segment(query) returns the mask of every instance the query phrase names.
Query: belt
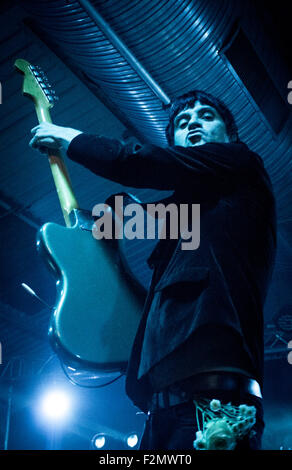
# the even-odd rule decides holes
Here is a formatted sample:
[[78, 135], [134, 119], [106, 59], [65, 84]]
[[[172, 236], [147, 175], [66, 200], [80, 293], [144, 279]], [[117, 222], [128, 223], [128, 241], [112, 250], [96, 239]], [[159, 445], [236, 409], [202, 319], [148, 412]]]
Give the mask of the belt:
[[160, 408], [168, 408], [188, 401], [193, 399], [195, 395], [202, 394], [205, 392], [215, 391], [233, 392], [243, 394], [249, 394], [262, 399], [260, 384], [254, 379], [237, 374], [224, 373], [220, 374], [216, 373], [207, 373], [194, 376], [193, 379], [191, 390], [186, 391], [182, 389], [182, 385], [171, 386], [167, 389], [153, 394], [148, 407], [149, 411]]

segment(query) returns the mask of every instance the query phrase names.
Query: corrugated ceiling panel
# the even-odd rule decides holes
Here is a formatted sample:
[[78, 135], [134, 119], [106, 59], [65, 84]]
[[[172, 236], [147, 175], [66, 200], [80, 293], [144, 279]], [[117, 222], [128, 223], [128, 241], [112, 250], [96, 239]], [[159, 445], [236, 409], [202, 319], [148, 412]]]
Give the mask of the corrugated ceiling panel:
[[[190, 1], [158, 0], [100, 0], [92, 2], [101, 15], [166, 94], [169, 98], [197, 87], [211, 92], [224, 100], [236, 116], [242, 139], [253, 149], [261, 153], [276, 189], [280, 222], [286, 221], [284, 251], [291, 247], [291, 234], [287, 228], [292, 219], [291, 135], [292, 123], [291, 118], [278, 136], [274, 135], [242, 83], [229, 65], [224, 55], [219, 50], [239, 15], [244, 28], [264, 62], [277, 86], [282, 82], [278, 59], [272, 49], [264, 50], [266, 44], [262, 32], [256, 29], [257, 21], [249, 2], [219, 0], [215, 2], [207, 0]], [[1, 135], [0, 150], [5, 156], [0, 177], [0, 188], [23, 205], [29, 207], [32, 215], [41, 220], [62, 221], [47, 162], [26, 147], [29, 139], [28, 130], [36, 124], [35, 113], [24, 99], [18, 101], [20, 80], [12, 70], [13, 61], [20, 56], [43, 67], [61, 99], [52, 112], [55, 123], [76, 127], [82, 130], [120, 137], [124, 129], [122, 125], [109, 113], [54, 54], [21, 23], [23, 15], [19, 13], [17, 21], [6, 21], [9, 27], [3, 34], [2, 51], [10, 52], [0, 64], [4, 91], [1, 111], [8, 117], [0, 123]], [[164, 129], [167, 122], [167, 112], [162, 110], [162, 102], [122, 56], [77, 1], [67, 2], [63, 0], [46, 1], [24, 0], [21, 4], [26, 10], [41, 38], [49, 44], [54, 44], [53, 50], [80, 76], [84, 73], [84, 81], [89, 86], [96, 82], [100, 93], [113, 104], [113, 111], [118, 110], [144, 140], [161, 145], [165, 145]], [[120, 186], [92, 175], [70, 161], [69, 168], [78, 197], [82, 206], [90, 209], [96, 202], [119, 190]], [[139, 258], [146, 254], [138, 242], [131, 255], [139, 271]], [[153, 200], [155, 192], [145, 190], [135, 191], [141, 198]]]

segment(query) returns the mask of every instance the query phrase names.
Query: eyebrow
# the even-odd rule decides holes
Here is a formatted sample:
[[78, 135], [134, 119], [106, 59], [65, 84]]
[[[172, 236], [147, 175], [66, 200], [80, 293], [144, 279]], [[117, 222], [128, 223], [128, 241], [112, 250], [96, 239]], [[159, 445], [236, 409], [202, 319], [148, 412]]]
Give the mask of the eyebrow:
[[[183, 112], [178, 114], [175, 119], [174, 122], [175, 127], [181, 119], [189, 117], [189, 113], [185, 111]], [[208, 105], [204, 105], [205, 106], [201, 106], [203, 107], [199, 109], [199, 113], [201, 113], [207, 111], [212, 111], [212, 112], [216, 111], [215, 108], [212, 107]]]

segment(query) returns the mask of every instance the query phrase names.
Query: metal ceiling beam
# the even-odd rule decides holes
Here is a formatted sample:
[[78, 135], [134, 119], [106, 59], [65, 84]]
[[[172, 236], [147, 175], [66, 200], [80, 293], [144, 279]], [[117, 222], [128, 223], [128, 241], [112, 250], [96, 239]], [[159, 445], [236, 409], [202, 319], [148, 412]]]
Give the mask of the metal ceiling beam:
[[0, 217], [3, 218], [9, 215], [13, 215], [32, 227], [38, 230], [39, 230], [40, 226], [40, 225], [35, 222], [30, 218], [24, 215], [19, 212], [22, 209], [14, 207], [6, 202], [6, 201], [0, 199], [0, 206], [6, 210], [8, 211]]
[[98, 12], [94, 6], [87, 0], [79, 0], [79, 3], [87, 13], [97, 26], [104, 34], [109, 40], [112, 44], [119, 52], [138, 75], [155, 94], [159, 98], [163, 104], [167, 105], [170, 104], [170, 99], [155, 80], [151, 76], [129, 49], [117, 35], [106, 21], [102, 17]]

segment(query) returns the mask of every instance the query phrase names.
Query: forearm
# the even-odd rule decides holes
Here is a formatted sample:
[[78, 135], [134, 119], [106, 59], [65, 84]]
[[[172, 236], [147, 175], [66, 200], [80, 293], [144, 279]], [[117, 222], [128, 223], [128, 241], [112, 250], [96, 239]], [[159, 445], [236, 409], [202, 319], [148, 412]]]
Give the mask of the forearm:
[[72, 160], [82, 165], [96, 174], [121, 183], [118, 177], [118, 162], [123, 151], [122, 145], [118, 140], [110, 139], [89, 134], [83, 133], [72, 140], [67, 150], [67, 156]]
[[84, 166], [96, 174], [128, 186], [137, 187], [143, 187], [159, 189], [174, 189], [173, 184], [173, 178], [167, 178], [167, 174], [171, 165], [171, 161], [164, 161], [170, 159], [169, 153], [158, 147], [151, 146], [151, 151], [149, 146], [144, 146], [137, 151], [135, 144], [131, 145], [125, 145], [117, 140], [107, 138], [94, 135], [83, 134], [74, 138], [68, 149], [67, 154], [70, 159]]

